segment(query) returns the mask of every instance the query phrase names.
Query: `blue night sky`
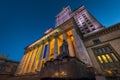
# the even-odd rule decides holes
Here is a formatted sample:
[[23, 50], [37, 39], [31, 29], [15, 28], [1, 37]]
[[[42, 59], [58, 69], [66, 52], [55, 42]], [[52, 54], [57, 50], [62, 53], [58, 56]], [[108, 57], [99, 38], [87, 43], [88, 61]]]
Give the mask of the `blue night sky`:
[[76, 9], [77, 8], [82, 5], [84, 5], [95, 18], [105, 26], [107, 27], [109, 26], [117, 23], [120, 22], [120, 0], [0, 0], [0, 54], [4, 54], [9, 55], [8, 59], [18, 61], [20, 61], [24, 53], [24, 48], [28, 45], [42, 36], [45, 30], [46, 30], [52, 26], [54, 27], [55, 23], [55, 16], [61, 11], [62, 7], [67, 7], [65, 6], [70, 5], [72, 10]]

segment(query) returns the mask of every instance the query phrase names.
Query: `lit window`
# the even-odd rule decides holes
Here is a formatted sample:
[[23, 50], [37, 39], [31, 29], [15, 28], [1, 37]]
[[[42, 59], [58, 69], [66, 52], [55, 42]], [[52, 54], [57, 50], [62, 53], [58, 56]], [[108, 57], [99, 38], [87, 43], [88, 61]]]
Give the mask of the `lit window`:
[[[99, 63], [100, 61], [100, 65], [102, 69], [103, 67], [103, 70], [109, 69], [109, 70], [113, 68], [119, 68], [119, 64], [120, 65], [118, 61], [119, 61], [119, 56], [118, 58], [117, 53], [114, 53], [114, 50], [108, 45], [103, 45], [105, 46], [101, 46], [93, 49], [97, 60], [98, 60]], [[111, 67], [111, 65], [112, 65], [112, 66]]]
[[117, 61], [118, 61], [117, 57], [112, 53], [111, 52], [112, 57]]
[[106, 56], [110, 62], [113, 62], [111, 58], [107, 53]]
[[102, 55], [103, 60], [107, 63], [108, 63], [108, 61], [106, 57], [104, 56], [106, 55]]
[[101, 62], [99, 63], [103, 63], [103, 61], [100, 56], [97, 56], [99, 61]]

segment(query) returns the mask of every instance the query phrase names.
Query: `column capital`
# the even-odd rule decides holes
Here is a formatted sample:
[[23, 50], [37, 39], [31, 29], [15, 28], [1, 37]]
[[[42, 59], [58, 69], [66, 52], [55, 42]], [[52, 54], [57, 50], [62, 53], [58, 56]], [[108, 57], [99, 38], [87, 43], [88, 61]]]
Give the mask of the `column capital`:
[[63, 36], [63, 40], [67, 40], [67, 35], [64, 31]]
[[58, 35], [55, 35], [54, 38], [58, 38]]

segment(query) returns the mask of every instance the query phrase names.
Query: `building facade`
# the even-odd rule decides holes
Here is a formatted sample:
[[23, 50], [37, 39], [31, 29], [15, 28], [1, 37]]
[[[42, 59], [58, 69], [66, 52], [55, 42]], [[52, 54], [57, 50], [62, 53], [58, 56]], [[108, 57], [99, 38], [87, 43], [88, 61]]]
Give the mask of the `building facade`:
[[120, 76], [120, 52], [119, 54], [120, 50], [120, 44], [119, 46], [120, 40], [120, 23], [119, 23], [117, 24], [116, 24], [110, 27], [96, 33], [92, 35], [85, 37], [84, 38], [84, 42], [90, 57], [94, 67], [96, 68], [99, 73], [102, 73], [108, 75], [106, 74], [111, 75], [116, 75]]
[[96, 32], [105, 28], [102, 26], [103, 25], [99, 23], [87, 10], [84, 6], [82, 6], [78, 8], [72, 12], [70, 8], [70, 6], [69, 6], [65, 8], [63, 8], [63, 9], [56, 17], [56, 27], [60, 25], [72, 17], [74, 17], [75, 20], [80, 30], [84, 37], [85, 36], [86, 36]]
[[107, 29], [108, 28], [103, 27], [90, 13], [86, 10], [84, 6], [82, 6], [76, 10], [72, 12], [69, 6], [65, 8], [56, 16], [56, 25], [55, 29], [51, 29], [46, 32], [45, 35], [33, 43], [29, 45], [25, 48], [25, 52], [23, 57], [20, 63], [16, 72], [16, 75], [27, 75], [25, 74], [40, 72], [42, 67], [44, 67], [45, 62], [47, 61], [56, 59], [57, 56], [60, 55], [60, 48], [63, 43], [63, 40], [66, 40], [68, 44], [69, 53], [71, 57], [76, 57], [83, 62], [89, 67], [91, 67], [91, 66], [95, 68], [97, 73], [106, 74], [104, 73], [112, 74], [115, 70], [117, 74], [118, 67], [119, 69], [120, 67], [120, 53], [119, 55], [120, 48], [119, 50], [120, 46], [116, 44], [120, 42], [120, 26], [119, 24]]
[[14, 75], [17, 69], [17, 67], [19, 63], [20, 62], [9, 60], [8, 60], [6, 56], [0, 55], [0, 80], [7, 80], [7, 78], [9, 78]]
[[20, 74], [35, 73], [36, 71], [40, 71], [42, 67], [43, 67], [45, 62], [51, 60], [56, 59], [56, 58], [61, 52], [60, 53], [60, 48], [63, 42], [63, 40], [66, 40], [68, 44], [68, 47], [71, 58], [72, 57], [76, 56], [78, 58], [85, 63], [89, 65], [87, 66], [91, 66], [92, 64], [89, 57], [88, 52], [86, 50], [85, 45], [84, 45], [82, 40], [82, 36], [79, 35], [81, 34], [74, 19], [72, 18], [68, 20], [63, 24], [59, 26], [49, 33], [44, 36], [27, 47], [26, 46], [26, 50], [22, 60], [18, 68], [18, 72], [17, 70], [16, 74]]

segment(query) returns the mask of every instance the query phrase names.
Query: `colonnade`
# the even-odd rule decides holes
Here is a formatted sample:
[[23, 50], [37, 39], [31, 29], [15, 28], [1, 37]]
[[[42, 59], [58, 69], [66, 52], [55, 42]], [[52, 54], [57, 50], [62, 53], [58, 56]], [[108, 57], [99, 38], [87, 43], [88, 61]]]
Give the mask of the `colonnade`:
[[43, 42], [45, 43], [39, 44], [39, 45], [32, 48], [32, 49], [25, 53], [18, 67], [16, 74], [20, 74], [31, 73], [38, 71], [42, 70], [41, 69], [41, 67], [43, 67], [45, 62], [49, 60], [54, 59], [60, 54], [60, 46], [61, 46], [63, 42], [61, 41], [66, 40], [68, 44], [69, 54], [69, 55], [73, 57], [74, 56], [78, 57], [79, 59], [83, 59], [83, 56], [85, 59], [84, 51], [82, 51], [83, 48], [81, 46], [81, 39], [79, 35], [78, 37], [78, 35], [74, 28], [72, 29], [67, 31], [62, 33], [62, 34], [59, 35], [54, 37], [54, 38], [46, 40], [46, 41]]

